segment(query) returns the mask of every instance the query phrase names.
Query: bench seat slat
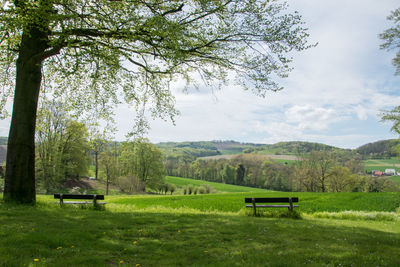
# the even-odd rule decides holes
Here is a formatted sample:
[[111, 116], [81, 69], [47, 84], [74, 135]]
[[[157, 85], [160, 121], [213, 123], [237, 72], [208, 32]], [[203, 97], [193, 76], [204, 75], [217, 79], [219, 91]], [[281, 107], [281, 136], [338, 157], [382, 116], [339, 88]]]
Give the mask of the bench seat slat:
[[[99, 200], [104, 200], [104, 195], [95, 195], [91, 194], [87, 195], [73, 194], [62, 194], [62, 198], [65, 199], [88, 199], [93, 200], [94, 196], [96, 196], [96, 199]], [[58, 194], [54, 194], [54, 198], [57, 199], [59, 199], [61, 194], [57, 193]]]
[[[289, 201], [289, 197], [279, 197], [275, 198], [254, 198], [255, 203], [288, 203]], [[252, 198], [245, 198], [245, 203], [252, 203]], [[292, 197], [292, 202], [299, 202], [298, 197]]]
[[[264, 207], [285, 207], [289, 208], [291, 206], [289, 205], [256, 205], [256, 208], [261, 207], [261, 208]], [[247, 208], [253, 208], [253, 205], [246, 205]], [[293, 207], [300, 207], [297, 205], [293, 205]]]

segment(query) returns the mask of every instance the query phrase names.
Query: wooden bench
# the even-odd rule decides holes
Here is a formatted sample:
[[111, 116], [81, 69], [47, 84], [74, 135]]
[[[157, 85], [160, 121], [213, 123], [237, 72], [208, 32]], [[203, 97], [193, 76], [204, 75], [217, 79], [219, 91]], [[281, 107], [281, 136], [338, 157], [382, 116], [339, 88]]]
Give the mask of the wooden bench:
[[[298, 205], [293, 205], [293, 202], [299, 202], [298, 197], [276, 197], [274, 198], [245, 198], [245, 203], [253, 203], [250, 205], [246, 205], [246, 208], [253, 208], [254, 210], [254, 217], [256, 214], [256, 208], [278, 207], [287, 207], [289, 211], [293, 211], [293, 207], [298, 207]], [[269, 205], [271, 204], [265, 205], [258, 205], [255, 203], [288, 203], [290, 204]]]
[[[64, 204], [93, 204], [94, 206], [107, 204], [105, 203], [107, 202], [99, 202], [96, 200], [104, 200], [104, 195], [88, 194], [89, 195], [75, 194], [61, 194], [57, 193], [55, 194], [54, 195], [54, 199], [61, 199], [58, 203], [62, 206]], [[91, 201], [64, 201], [64, 199], [69, 199], [88, 200], [93, 200]]]

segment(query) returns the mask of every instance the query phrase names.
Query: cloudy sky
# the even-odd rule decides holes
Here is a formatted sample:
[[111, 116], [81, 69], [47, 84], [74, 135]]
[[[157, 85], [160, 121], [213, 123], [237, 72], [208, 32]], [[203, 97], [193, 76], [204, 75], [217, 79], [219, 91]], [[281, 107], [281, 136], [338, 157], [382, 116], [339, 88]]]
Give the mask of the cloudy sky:
[[[299, 11], [302, 15], [311, 36], [311, 42], [318, 42], [318, 46], [296, 55], [294, 59], [294, 71], [283, 82], [284, 90], [277, 93], [269, 93], [265, 99], [260, 98], [233, 86], [229, 86], [215, 93], [205, 87], [201, 91], [188, 94], [181, 93], [181, 88], [174, 88], [178, 108], [182, 114], [176, 119], [176, 126], [160, 121], [153, 121], [149, 137], [154, 142], [168, 141], [233, 140], [244, 142], [270, 143], [299, 140], [324, 143], [344, 148], [355, 148], [363, 144], [383, 139], [398, 138], [390, 130], [390, 123], [381, 123], [379, 115], [380, 111], [390, 109], [400, 104], [400, 76], [394, 76], [395, 68], [390, 64], [395, 52], [387, 52], [379, 49], [380, 41], [377, 35], [392, 25], [386, 19], [390, 11], [400, 7], [398, 0], [342, 0], [332, 1], [310, 0], [288, 1], [291, 9]], [[127, 124], [123, 118], [120, 125]]]
[[[176, 107], [182, 114], [176, 118], [176, 125], [159, 120], [152, 121], [148, 137], [153, 142], [176, 141], [234, 140], [242, 142], [265, 143], [269, 144], [281, 141], [306, 141], [323, 143], [344, 148], [355, 148], [368, 142], [399, 137], [390, 132], [390, 123], [381, 123], [379, 113], [383, 110], [388, 110], [400, 104], [400, 76], [394, 76], [395, 69], [390, 62], [396, 53], [379, 50], [380, 41], [377, 35], [392, 25], [385, 19], [390, 12], [400, 6], [397, 0], [340, 0], [332, 1], [310, 0], [288, 0], [290, 8], [299, 11], [302, 15], [311, 36], [311, 43], [318, 42], [318, 46], [295, 55], [293, 64], [294, 70], [282, 83], [285, 89], [277, 93], [269, 93], [265, 98], [261, 98], [234, 86], [230, 85], [217, 92], [205, 87], [198, 91], [193, 90], [188, 94], [183, 93], [181, 83], [177, 83], [173, 89], [177, 102]], [[121, 105], [116, 112], [117, 129], [116, 140], [125, 140], [125, 135], [131, 128], [134, 113]], [[9, 120], [0, 121], [0, 136], [7, 136]]]

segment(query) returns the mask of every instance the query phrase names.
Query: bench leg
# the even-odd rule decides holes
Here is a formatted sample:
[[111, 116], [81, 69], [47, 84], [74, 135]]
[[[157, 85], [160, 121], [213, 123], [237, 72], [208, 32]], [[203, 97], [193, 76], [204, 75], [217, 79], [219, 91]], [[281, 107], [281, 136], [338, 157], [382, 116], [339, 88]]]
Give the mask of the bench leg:
[[293, 204], [292, 199], [293, 198], [289, 197], [289, 207], [288, 208], [291, 213], [293, 210]]
[[253, 215], [256, 216], [256, 207], [255, 200], [256, 199], [252, 198], [253, 212], [254, 210]]

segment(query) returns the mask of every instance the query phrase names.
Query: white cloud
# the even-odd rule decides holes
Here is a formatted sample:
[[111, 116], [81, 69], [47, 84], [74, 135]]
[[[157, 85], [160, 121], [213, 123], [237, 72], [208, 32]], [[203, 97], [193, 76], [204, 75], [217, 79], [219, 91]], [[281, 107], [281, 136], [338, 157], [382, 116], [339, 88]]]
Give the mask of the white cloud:
[[287, 123], [295, 123], [299, 129], [303, 130], [320, 131], [328, 129], [330, 124], [339, 120], [340, 120], [335, 113], [333, 109], [329, 109], [318, 107], [312, 107], [311, 105], [307, 105], [303, 106], [296, 105], [288, 109], [285, 113]]

